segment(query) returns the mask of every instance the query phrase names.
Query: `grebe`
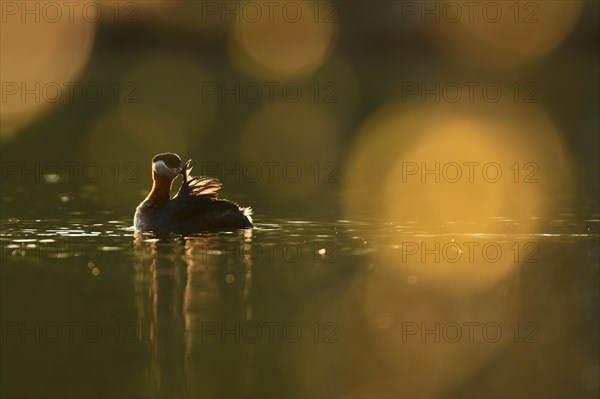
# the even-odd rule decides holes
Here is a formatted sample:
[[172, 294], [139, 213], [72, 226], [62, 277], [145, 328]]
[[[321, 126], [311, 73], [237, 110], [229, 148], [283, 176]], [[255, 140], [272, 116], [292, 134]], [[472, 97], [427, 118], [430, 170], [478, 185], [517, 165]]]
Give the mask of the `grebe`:
[[[187, 233], [253, 228], [251, 217], [251, 208], [242, 208], [234, 202], [224, 199], [217, 199], [217, 193], [222, 185], [216, 178], [191, 176], [191, 159], [181, 168], [181, 158], [175, 153], [162, 153], [157, 155], [152, 159], [153, 181], [152, 189], [146, 198], [136, 209], [134, 220], [134, 229], [140, 231]], [[173, 181], [180, 173], [183, 177], [183, 183], [177, 194], [171, 200], [170, 192]]]

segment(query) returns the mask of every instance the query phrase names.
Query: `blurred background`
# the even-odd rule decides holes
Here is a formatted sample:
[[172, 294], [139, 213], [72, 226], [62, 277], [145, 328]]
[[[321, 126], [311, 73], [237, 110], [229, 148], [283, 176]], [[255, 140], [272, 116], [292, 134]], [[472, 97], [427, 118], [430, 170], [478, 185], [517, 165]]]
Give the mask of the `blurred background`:
[[[197, 173], [211, 174], [223, 180], [225, 193], [237, 191], [239, 201], [251, 201], [256, 212], [280, 217], [359, 218], [366, 212], [387, 218], [449, 218], [486, 215], [522, 217], [565, 210], [598, 209], [598, 3], [577, 1], [537, 2], [483, 2], [476, 7], [454, 2], [368, 1], [284, 1], [266, 5], [250, 1], [84, 1], [73, 4], [2, 1], [2, 104], [3, 218], [24, 216], [35, 209], [40, 214], [65, 205], [65, 193], [86, 188], [103, 207], [126, 216], [150, 188], [150, 157], [159, 152], [172, 151], [195, 161]], [[493, 185], [483, 182], [429, 185], [427, 194], [418, 178], [399, 183], [403, 163], [451, 162], [498, 162], [507, 178]], [[22, 183], [38, 191], [44, 201], [17, 198]], [[433, 211], [429, 204], [443, 195], [447, 204]], [[535, 173], [536, 184], [520, 184], [529, 173]]]
[[[599, 295], [599, 28], [599, 1], [329, 1], [305, 0], [250, 1], [168, 0], [128, 1], [1, 1], [0, 50], [1, 261], [0, 392], [5, 397], [426, 397], [597, 397], [600, 388]], [[256, 229], [240, 232], [161, 239], [135, 235], [131, 227], [134, 210], [151, 188], [151, 157], [166, 150], [194, 160], [194, 174], [214, 176], [223, 182], [222, 196], [254, 209]], [[305, 335], [299, 343], [204, 342], [203, 323], [299, 323]], [[105, 329], [101, 342], [50, 342], [35, 325], [96, 322]], [[496, 342], [478, 332], [474, 340], [443, 337], [437, 341], [423, 331], [438, 324], [452, 329], [465, 323], [496, 323], [503, 332]], [[318, 334], [334, 334], [335, 344], [314, 338]], [[118, 327], [133, 333], [134, 341], [125, 341]], [[474, 259], [467, 259], [467, 243], [476, 249]], [[303, 255], [290, 261], [289, 246]], [[273, 257], [254, 255], [274, 250]], [[407, 337], [407, 327], [420, 329]]]

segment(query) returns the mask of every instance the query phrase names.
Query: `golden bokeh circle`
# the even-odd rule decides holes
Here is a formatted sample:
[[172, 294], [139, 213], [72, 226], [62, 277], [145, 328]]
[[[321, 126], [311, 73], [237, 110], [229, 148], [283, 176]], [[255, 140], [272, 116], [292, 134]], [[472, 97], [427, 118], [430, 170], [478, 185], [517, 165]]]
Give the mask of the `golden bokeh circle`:
[[71, 14], [68, 8], [59, 4], [29, 3], [29, 13], [23, 13], [27, 2], [12, 2], [3, 6], [2, 34], [0, 38], [0, 80], [3, 86], [2, 108], [0, 114], [2, 125], [0, 136], [4, 141], [38, 118], [51, 106], [65, 102], [80, 83], [77, 79], [87, 63], [93, 45], [96, 27], [95, 20], [81, 11], [94, 2], [90, 1], [79, 2], [77, 7]]
[[[232, 25], [229, 53], [234, 64], [245, 73], [265, 79], [309, 74], [316, 70], [329, 56], [337, 29], [337, 19], [333, 18], [329, 20], [321, 16], [316, 15], [314, 10], [315, 2], [286, 0], [277, 3], [277, 7], [271, 12], [263, 13], [261, 17], [254, 20], [243, 19]], [[327, 6], [326, 2], [319, 2], [322, 9]]]

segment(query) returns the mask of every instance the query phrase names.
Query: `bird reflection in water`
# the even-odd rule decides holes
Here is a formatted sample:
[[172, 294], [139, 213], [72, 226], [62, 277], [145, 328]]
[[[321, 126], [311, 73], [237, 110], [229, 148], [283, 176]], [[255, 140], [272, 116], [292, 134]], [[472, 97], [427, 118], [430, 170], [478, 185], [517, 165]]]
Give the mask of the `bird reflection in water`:
[[[157, 397], [208, 397], [237, 395], [252, 392], [252, 366], [253, 358], [251, 344], [238, 341], [233, 326], [252, 319], [252, 309], [249, 298], [252, 284], [252, 264], [250, 253], [252, 230], [243, 230], [230, 235], [210, 234], [184, 238], [166, 237], [149, 239], [140, 233], [136, 235], [135, 246], [141, 261], [138, 265], [136, 284], [136, 294], [142, 341], [148, 343], [150, 369], [146, 370], [152, 382], [152, 394]], [[229, 331], [207, 334], [207, 326], [219, 328], [227, 326]]]

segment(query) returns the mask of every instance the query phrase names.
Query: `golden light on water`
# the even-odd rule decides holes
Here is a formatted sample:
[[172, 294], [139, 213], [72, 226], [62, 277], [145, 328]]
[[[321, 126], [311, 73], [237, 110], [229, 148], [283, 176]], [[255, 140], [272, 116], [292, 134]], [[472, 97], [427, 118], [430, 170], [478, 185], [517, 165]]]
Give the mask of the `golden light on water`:
[[482, 1], [472, 4], [473, 9], [469, 11], [466, 6], [462, 9], [460, 18], [456, 18], [458, 10], [450, 0], [448, 4], [440, 3], [440, 10], [447, 10], [443, 19], [441, 24], [427, 24], [426, 28], [442, 52], [460, 63], [476, 66], [497, 67], [512, 67], [545, 56], [559, 46], [575, 26], [581, 14], [585, 2], [579, 1], [549, 1], [535, 2], [522, 0], [511, 2]]
[[403, 279], [413, 276], [431, 291], [445, 295], [468, 297], [484, 292], [518, 270], [519, 265], [535, 250], [536, 240], [528, 234], [542, 232], [550, 216], [565, 204], [570, 193], [570, 166], [557, 129], [538, 106], [509, 104], [474, 107], [416, 106], [410, 107], [403, 104], [389, 106], [371, 117], [360, 130], [350, 153], [344, 184], [344, 207], [347, 219], [356, 220], [369, 215], [379, 220], [395, 221], [399, 226], [419, 227], [421, 234], [404, 235], [402, 227], [384, 240], [386, 249], [377, 253], [375, 262], [393, 274], [401, 274]]
[[[284, 77], [309, 74], [318, 68], [328, 57], [332, 47], [335, 35], [337, 24], [329, 21], [314, 11], [315, 3], [307, 1], [280, 1], [268, 19], [265, 15], [255, 21], [245, 17], [238, 23], [232, 24], [232, 34], [229, 51], [232, 62], [243, 71], [251, 75], [263, 78]], [[319, 2], [322, 9], [328, 5], [324, 2]]]
[[[540, 243], [536, 234], [546, 227], [540, 220], [546, 220], [563, 205], [557, 198], [568, 196], [570, 189], [569, 161], [558, 130], [538, 106], [502, 103], [493, 105], [452, 106], [392, 104], [371, 116], [359, 130], [348, 159], [344, 185], [344, 206], [347, 218], [353, 220], [369, 213], [379, 220], [394, 221], [388, 234], [364, 237], [384, 244], [371, 257], [372, 267], [378, 277], [369, 281], [366, 291], [366, 312], [369, 329], [382, 339], [376, 348], [386, 365], [379, 376], [365, 386], [357, 386], [350, 394], [398, 391], [411, 396], [433, 397], [451, 392], [474, 376], [483, 367], [515, 343], [514, 320], [519, 320], [516, 292], [511, 289], [513, 279], [522, 269], [540, 261]], [[554, 335], [564, 334], [564, 328], [555, 325]], [[480, 307], [474, 298], [485, 298]], [[537, 339], [548, 339], [543, 333]]]
[[[19, 12], [28, 3], [31, 10], [36, 5], [31, 2], [21, 1], [3, 5], [2, 34], [0, 38], [0, 80], [2, 84], [2, 107], [0, 113], [2, 120], [2, 127], [0, 133], [2, 140], [8, 139], [22, 128], [38, 118], [51, 106], [68, 101], [70, 93], [82, 89], [74, 87], [77, 79], [87, 62], [92, 48], [96, 25], [85, 18], [84, 14], [73, 12], [72, 19], [58, 16], [57, 5], [47, 10], [44, 18], [36, 17], [36, 13], [24, 16]], [[93, 1], [78, 2], [79, 7], [84, 7]], [[36, 7], [45, 5], [41, 1]]]
[[[378, 358], [382, 359], [380, 369], [373, 370], [375, 377], [366, 385], [359, 385], [351, 393], [358, 396], [394, 391], [412, 397], [437, 397], [453, 391], [469, 381], [494, 363], [500, 356], [509, 358], [519, 352], [527, 360], [529, 349], [534, 353], [540, 350], [552, 352], [552, 360], [563, 356], [586, 357], [572, 352], [570, 347], [559, 344], [570, 335], [570, 321], [583, 315], [584, 310], [564, 304], [574, 298], [572, 293], [558, 293], [555, 287], [565, 283], [557, 282], [554, 288], [535, 281], [524, 284], [523, 280], [528, 274], [545, 273], [548, 266], [558, 256], [549, 249], [557, 242], [528, 235], [453, 235], [434, 235], [399, 232], [389, 234], [386, 239], [397, 243], [375, 252], [370, 265], [372, 278], [366, 284], [365, 311], [368, 329], [378, 340], [374, 350]], [[471, 258], [465, 253], [460, 261], [454, 263], [457, 254], [441, 249], [435, 249], [436, 242], [444, 247], [448, 244], [466, 247], [465, 242], [470, 242], [475, 249]], [[538, 360], [533, 359], [511, 365], [514, 375], [527, 375]], [[524, 316], [523, 308], [536, 308], [538, 299], [554, 311]], [[564, 368], [548, 366], [548, 374], [560, 379], [564, 374]], [[486, 246], [499, 248], [500, 252], [481, 250]], [[565, 255], [557, 258], [569, 259], [569, 253]]]
[[506, 321], [518, 319], [518, 311], [500, 295], [490, 295], [486, 301], [486, 306], [476, 306], [472, 300], [449, 299], [444, 306], [439, 297], [419, 295], [419, 283], [413, 286], [409, 285], [399, 275], [387, 272], [380, 278], [369, 282], [366, 287], [367, 301], [368, 329], [380, 339], [374, 349], [378, 357], [386, 360], [379, 365], [375, 365], [374, 376], [368, 384], [355, 387], [351, 394], [358, 396], [388, 392], [400, 392], [408, 397], [418, 397], [429, 398], [443, 396], [474, 376], [483, 367], [514, 344], [511, 327]]
[[[364, 398], [539, 397], [596, 397], [600, 383], [597, 331], [599, 209], [598, 203], [598, 76], [595, 72], [599, 2], [577, 0], [511, 1], [152, 0], [0, 1], [3, 19], [0, 40], [2, 171], [2, 271], [8, 323], [0, 323], [2, 346], [2, 392], [11, 397], [194, 397], [341, 397]], [[136, 232], [131, 217], [152, 186], [152, 156], [169, 150], [192, 162], [194, 175], [221, 179], [218, 197], [252, 209], [256, 228], [233, 232], [236, 206], [206, 198], [154, 203], [160, 232]], [[95, 324], [102, 340], [92, 343], [86, 326]], [[179, 229], [186, 218], [198, 233]], [[97, 97], [83, 88], [89, 84], [103, 91]], [[182, 176], [176, 176], [171, 196], [182, 186]], [[62, 19], [51, 21], [55, 7], [62, 9]], [[457, 7], [463, 15], [456, 22], [450, 20]], [[71, 83], [76, 85], [73, 101], [68, 100]]]

